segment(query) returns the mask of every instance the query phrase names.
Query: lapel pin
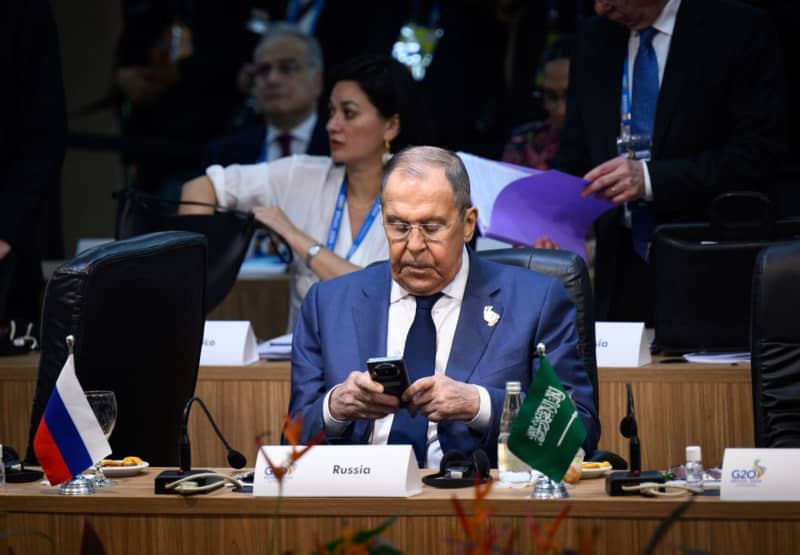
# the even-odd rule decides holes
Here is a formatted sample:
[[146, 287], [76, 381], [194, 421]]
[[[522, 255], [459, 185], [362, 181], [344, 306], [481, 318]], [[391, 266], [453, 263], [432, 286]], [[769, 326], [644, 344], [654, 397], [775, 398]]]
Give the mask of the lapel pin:
[[483, 316], [485, 321], [487, 322], [488, 326], [493, 327], [498, 322], [500, 318], [500, 314], [494, 311], [492, 305], [488, 305], [484, 307]]

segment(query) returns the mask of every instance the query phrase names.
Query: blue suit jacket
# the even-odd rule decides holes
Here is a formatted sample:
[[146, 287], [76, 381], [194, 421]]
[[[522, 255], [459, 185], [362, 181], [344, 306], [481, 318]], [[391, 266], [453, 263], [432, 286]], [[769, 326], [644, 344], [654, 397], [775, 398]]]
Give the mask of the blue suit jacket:
[[[535, 347], [541, 341], [547, 346], [548, 356], [565, 388], [571, 392], [588, 431], [585, 449], [593, 452], [599, 438], [600, 428], [590, 380], [582, 365], [578, 350], [578, 335], [575, 323], [575, 308], [559, 281], [526, 269], [492, 263], [470, 254], [470, 271], [446, 373], [449, 378], [484, 386], [491, 396], [491, 424], [485, 434], [474, 433], [463, 421], [440, 422], [437, 428], [443, 453], [454, 450], [468, 455], [480, 447], [488, 454], [492, 465], [496, 467], [496, 447], [506, 381], [520, 381], [525, 392], [536, 371]], [[303, 413], [304, 425], [302, 438], [305, 442], [323, 429], [323, 401], [326, 393], [355, 370], [365, 370], [365, 362], [369, 357], [385, 356], [391, 275], [388, 263], [380, 263], [360, 271], [314, 285], [307, 294], [294, 332], [290, 414]], [[346, 443], [368, 443], [374, 421], [358, 420], [349, 427], [342, 441]], [[484, 307], [489, 305], [501, 316], [496, 326], [489, 326], [483, 317]]]

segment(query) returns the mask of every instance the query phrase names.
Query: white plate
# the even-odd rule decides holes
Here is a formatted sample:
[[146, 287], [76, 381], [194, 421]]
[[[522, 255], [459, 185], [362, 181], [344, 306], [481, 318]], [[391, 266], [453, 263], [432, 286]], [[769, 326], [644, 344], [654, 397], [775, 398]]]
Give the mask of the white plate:
[[611, 466], [601, 468], [582, 468], [581, 473], [581, 479], [588, 479], [600, 477], [608, 475], [613, 470]]
[[102, 469], [107, 478], [120, 478], [133, 476], [138, 474], [149, 466], [149, 462], [142, 462], [141, 464], [128, 466], [103, 466]]

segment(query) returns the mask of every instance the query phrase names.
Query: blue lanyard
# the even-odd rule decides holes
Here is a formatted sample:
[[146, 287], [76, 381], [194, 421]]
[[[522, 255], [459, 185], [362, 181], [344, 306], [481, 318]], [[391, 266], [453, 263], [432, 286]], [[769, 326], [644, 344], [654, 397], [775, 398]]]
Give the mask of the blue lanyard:
[[[347, 183], [347, 178], [345, 177], [342, 182], [327, 237], [326, 248], [333, 253], [340, 227], [347, 195], [346, 187]], [[373, 222], [380, 212], [381, 208], [380, 196], [378, 196], [346, 255], [344, 258], [349, 261], [352, 255], [358, 248], [367, 234]]]
[[629, 63], [627, 51], [626, 52], [622, 76], [621, 103], [620, 109], [621, 113], [621, 134], [624, 136], [629, 136], [630, 134], [632, 118], [631, 111], [631, 99], [628, 73], [629, 71]]
[[268, 148], [269, 142], [268, 137], [265, 133], [265, 137], [262, 143], [262, 147], [259, 156], [256, 161], [257, 163], [266, 162], [268, 161]]

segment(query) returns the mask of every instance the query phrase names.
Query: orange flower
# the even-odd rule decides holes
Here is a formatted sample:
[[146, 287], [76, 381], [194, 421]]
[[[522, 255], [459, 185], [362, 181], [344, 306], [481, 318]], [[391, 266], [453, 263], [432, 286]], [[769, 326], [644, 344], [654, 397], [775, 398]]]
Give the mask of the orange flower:
[[529, 516], [529, 525], [536, 547], [545, 553], [556, 554], [561, 552], [561, 546], [553, 539], [561, 523], [569, 512], [571, 507], [569, 505], [565, 505], [551, 524], [542, 530], [536, 522]]
[[291, 447], [291, 451], [287, 460], [281, 465], [274, 464], [269, 457], [264, 449], [262, 438], [264, 434], [260, 435], [256, 439], [257, 446], [261, 455], [265, 458], [268, 465], [279, 484], [282, 485], [283, 479], [293, 464], [303, 456], [310, 449], [321, 442], [324, 438], [324, 431], [321, 431], [304, 446], [298, 449], [301, 434], [303, 425], [303, 418], [302, 413], [297, 413], [296, 418], [292, 419], [290, 415], [285, 415], [284, 420], [283, 433]]
[[485, 498], [491, 490], [493, 481], [489, 481], [482, 485], [480, 477], [476, 477], [474, 487], [475, 497], [472, 503], [472, 514], [468, 517], [458, 498], [452, 497], [451, 501], [465, 535], [464, 541], [455, 541], [457, 547], [467, 555], [482, 555], [492, 553], [511, 553], [515, 539], [515, 534], [510, 534], [503, 549], [499, 550], [495, 545], [500, 536], [489, 521], [493, 509], [484, 503]]

